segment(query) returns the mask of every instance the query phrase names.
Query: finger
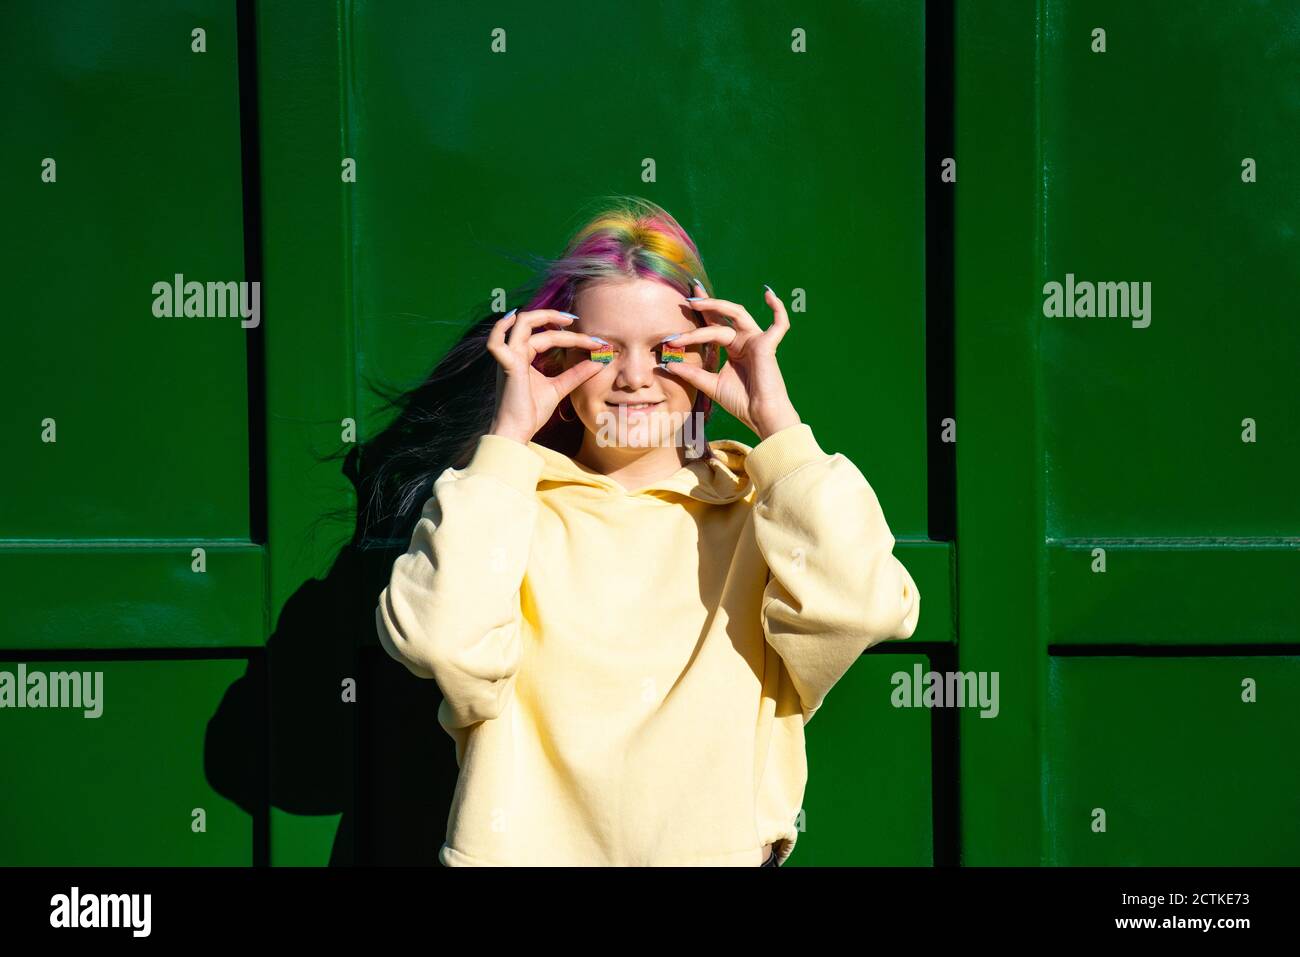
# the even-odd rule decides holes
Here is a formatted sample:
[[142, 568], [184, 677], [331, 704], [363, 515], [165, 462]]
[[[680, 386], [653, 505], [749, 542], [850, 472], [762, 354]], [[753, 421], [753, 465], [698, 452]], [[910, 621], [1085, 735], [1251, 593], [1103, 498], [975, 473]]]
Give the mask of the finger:
[[790, 323], [786, 309], [782, 301], [770, 287], [766, 287], [765, 299], [773, 310], [774, 318], [772, 324], [764, 334], [768, 339], [769, 343], [774, 346], [778, 344], [790, 327]]
[[563, 326], [572, 323], [575, 317], [558, 310], [548, 309], [523, 310], [516, 314], [514, 326], [510, 333], [508, 341], [510, 348], [517, 352], [524, 352], [529, 338], [538, 326], [553, 323]]
[[729, 318], [733, 326], [739, 330], [749, 332], [763, 332], [758, 325], [743, 306], [726, 300], [706, 297], [691, 297], [686, 300], [691, 308], [702, 313], [708, 319], [719, 322]]
[[706, 325], [678, 335], [664, 342], [670, 342], [674, 346], [679, 347], [703, 343], [715, 342], [725, 346], [730, 345], [737, 336], [736, 330], [731, 327], [715, 325]]
[[494, 324], [487, 340], [487, 350], [500, 362], [511, 361], [510, 354], [506, 341], [506, 333], [514, 326], [517, 309], [513, 309]]
[[489, 346], [495, 345], [504, 346], [506, 341], [505, 337], [507, 332], [513, 327], [517, 313], [517, 309], [512, 309], [494, 324], [488, 338]]
[[527, 318], [529, 313], [515, 309], [513, 319], [507, 340], [507, 347], [518, 353], [521, 337], [525, 337], [531, 332], [531, 328], [528, 324]]
[[572, 323], [573, 319], [564, 316], [551, 310], [530, 310], [518, 313], [514, 326], [510, 333], [508, 341], [509, 347], [514, 351], [520, 354], [526, 354], [529, 341], [535, 330], [539, 327], [554, 324], [562, 326]]
[[563, 330], [548, 330], [531, 335], [529, 343], [537, 354], [552, 348], [560, 347], [593, 350], [601, 348], [603, 344], [593, 337], [585, 334]]
[[665, 366], [659, 366], [664, 371], [678, 377], [699, 390], [710, 399], [715, 399], [719, 378], [718, 374], [707, 371], [699, 367], [682, 363], [670, 363]]
[[597, 362], [593, 360], [584, 360], [551, 378], [551, 381], [559, 396], [563, 398], [588, 379], [607, 367], [604, 363]]

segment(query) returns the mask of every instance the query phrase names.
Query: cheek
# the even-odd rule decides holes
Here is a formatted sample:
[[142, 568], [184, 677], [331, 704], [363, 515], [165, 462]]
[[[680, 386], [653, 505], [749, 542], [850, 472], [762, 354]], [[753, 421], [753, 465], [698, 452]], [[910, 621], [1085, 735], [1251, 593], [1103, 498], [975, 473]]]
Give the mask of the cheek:
[[689, 412], [693, 406], [696, 396], [696, 388], [675, 377], [670, 373], [663, 373], [664, 381], [662, 389], [668, 401], [669, 411], [683, 413]]
[[608, 384], [604, 381], [606, 377], [604, 372], [599, 372], [582, 383], [570, 393], [570, 400], [575, 408], [592, 410], [593, 412], [605, 409], [605, 397], [608, 391]]

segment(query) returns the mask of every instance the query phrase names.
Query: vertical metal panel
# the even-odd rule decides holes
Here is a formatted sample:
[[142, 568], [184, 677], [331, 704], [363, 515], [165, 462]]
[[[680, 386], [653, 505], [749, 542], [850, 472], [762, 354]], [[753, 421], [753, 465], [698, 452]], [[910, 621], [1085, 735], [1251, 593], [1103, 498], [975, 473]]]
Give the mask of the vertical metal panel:
[[[178, 5], [17, 0], [6, 5], [0, 67], [7, 98], [5, 146], [0, 152], [7, 225], [0, 242], [6, 281], [5, 353], [12, 360], [0, 382], [5, 447], [16, 466], [6, 469], [0, 504], [0, 537], [45, 540], [248, 538], [248, 470], [245, 337], [239, 318], [155, 317], [155, 282], [232, 282], [244, 279], [234, 5], [213, 0]], [[191, 52], [191, 30], [206, 29], [207, 53]], [[42, 442], [43, 420], [56, 422], [57, 443]], [[55, 182], [42, 181], [46, 160], [54, 161]]]
[[963, 864], [1033, 865], [1041, 862], [1041, 784], [1043, 655], [1034, 651], [1042, 620], [1038, 603], [1043, 535], [1039, 438], [1042, 415], [1036, 388], [1040, 233], [1037, 76], [1039, 22], [1032, 4], [957, 4], [957, 120], [956, 275], [957, 527], [957, 597], [960, 635], [958, 653], [961, 670], [997, 672], [1002, 700], [1000, 717], [990, 720], [964, 710], [959, 726]]
[[348, 543], [353, 530], [347, 515], [355, 494], [344, 468], [344, 419], [359, 420], [355, 391], [348, 220], [351, 188], [341, 180], [342, 161], [352, 148], [345, 134], [342, 85], [350, 80], [341, 63], [345, 9], [333, 5], [260, 3], [256, 8], [266, 307], [267, 495], [271, 636], [267, 644], [271, 695], [271, 862], [278, 865], [347, 864], [356, 858], [353, 842], [355, 707], [344, 699], [344, 682], [358, 679], [356, 645], [360, 637], [359, 584]]
[[[1300, 534], [1300, 502], [1294, 477], [1300, 464], [1300, 406], [1296, 386], [1300, 346], [1295, 297], [1300, 261], [1300, 190], [1295, 173], [1300, 138], [1300, 8], [1291, 2], [1228, 3], [1212, 0], [1144, 3], [1053, 1], [1049, 10], [1040, 84], [1043, 103], [1041, 142], [1046, 226], [1043, 281], [1150, 283], [1148, 318], [1045, 318], [1041, 321], [1048, 530], [1052, 537], [1272, 536]], [[1244, 418], [1257, 422], [1258, 441], [1242, 442]], [[1106, 30], [1106, 53], [1093, 52], [1092, 30]], [[1244, 183], [1242, 162], [1256, 161], [1259, 181]]]

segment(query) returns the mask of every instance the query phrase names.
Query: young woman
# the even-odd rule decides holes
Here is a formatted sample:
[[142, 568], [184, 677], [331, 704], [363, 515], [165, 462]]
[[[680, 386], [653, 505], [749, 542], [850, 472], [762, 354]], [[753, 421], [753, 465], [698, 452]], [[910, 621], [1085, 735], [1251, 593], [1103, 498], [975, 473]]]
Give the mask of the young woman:
[[[454, 741], [460, 771], [439, 860], [445, 865], [781, 865], [794, 849], [807, 777], [804, 729], [834, 685], [865, 649], [882, 640], [913, 635], [921, 601], [912, 577], [891, 552], [895, 542], [870, 484], [847, 457], [824, 452], [793, 406], [777, 362], [777, 347], [791, 326], [782, 300], [764, 286], [772, 321], [765, 331], [738, 303], [709, 295], [696, 244], [666, 211], [643, 199], [623, 198], [579, 230], [529, 302], [493, 323], [486, 342], [498, 383], [488, 426], [475, 440], [466, 465], [442, 471], [379, 600], [375, 619], [382, 647], [417, 676], [435, 679], [443, 695], [437, 720]], [[717, 402], [755, 433], [757, 445], [719, 439], [692, 449], [690, 438]]]

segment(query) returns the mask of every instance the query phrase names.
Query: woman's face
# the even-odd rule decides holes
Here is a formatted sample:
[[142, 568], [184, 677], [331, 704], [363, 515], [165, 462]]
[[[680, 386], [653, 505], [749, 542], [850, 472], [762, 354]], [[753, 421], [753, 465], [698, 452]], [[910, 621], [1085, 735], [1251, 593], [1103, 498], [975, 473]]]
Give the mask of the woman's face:
[[[658, 367], [660, 355], [659, 346], [664, 337], [696, 328], [684, 296], [665, 283], [641, 278], [626, 281], [590, 283], [581, 288], [570, 310], [580, 317], [569, 329], [606, 340], [615, 354], [611, 362], [569, 394], [577, 416], [602, 445], [645, 447], [674, 444], [693, 407], [698, 390]], [[685, 363], [703, 366], [703, 345], [687, 346]], [[566, 349], [566, 367], [590, 358], [585, 350]]]

